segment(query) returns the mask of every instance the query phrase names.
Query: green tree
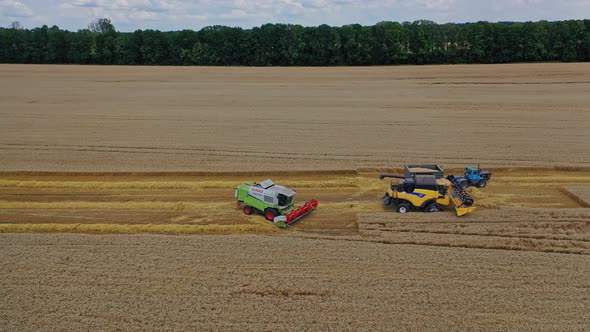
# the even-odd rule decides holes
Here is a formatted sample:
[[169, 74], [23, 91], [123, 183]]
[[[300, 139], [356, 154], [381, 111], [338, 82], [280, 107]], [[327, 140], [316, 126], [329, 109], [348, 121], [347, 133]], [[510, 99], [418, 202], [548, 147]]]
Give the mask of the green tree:
[[68, 41], [67, 32], [63, 30], [61, 30], [56, 26], [52, 26], [47, 32], [47, 45], [46, 49], [45, 62], [53, 64], [68, 63], [68, 53], [69, 45]]
[[68, 41], [70, 47], [68, 51], [68, 56], [69, 62], [79, 64], [90, 64], [95, 63], [95, 58], [93, 53], [93, 49], [96, 49], [95, 43], [95, 39], [93, 33], [86, 29], [80, 30], [76, 33], [71, 33], [67, 35]]
[[313, 66], [324, 66], [341, 65], [343, 64], [340, 57], [341, 41], [339, 30], [326, 25], [321, 25], [316, 28], [304, 28], [302, 35], [303, 45], [301, 45], [302, 49], [302, 53], [299, 57], [300, 65]]
[[100, 18], [94, 21], [93, 21], [88, 24], [88, 29], [92, 32], [106, 34], [117, 32], [113, 24], [111, 23], [110, 19], [104, 18]]
[[8, 28], [0, 28], [0, 62], [17, 63], [60, 63], [142, 65], [215, 65], [286, 66], [301, 65], [314, 66], [415, 64], [462, 63], [494, 63], [550, 61], [590, 61], [590, 20], [576, 20], [553, 22], [517, 22], [449, 24], [440, 25], [430, 21], [402, 22], [381, 22], [373, 26], [349, 25], [338, 27], [323, 25], [313, 27], [285, 24], [267, 24], [249, 29], [216, 26], [206, 27], [198, 31], [187, 30], [168, 32], [153, 30], [138, 30], [132, 33], [117, 32], [110, 20], [105, 18], [92, 21], [87, 29], [70, 32], [56, 26], [25, 29], [18, 23]]
[[183, 63], [191, 65], [201, 65], [203, 66], [208, 65], [214, 65], [218, 63], [219, 59], [215, 57], [208, 47], [208, 45], [197, 42], [192, 49], [188, 50], [183, 50], [181, 57], [183, 59]]

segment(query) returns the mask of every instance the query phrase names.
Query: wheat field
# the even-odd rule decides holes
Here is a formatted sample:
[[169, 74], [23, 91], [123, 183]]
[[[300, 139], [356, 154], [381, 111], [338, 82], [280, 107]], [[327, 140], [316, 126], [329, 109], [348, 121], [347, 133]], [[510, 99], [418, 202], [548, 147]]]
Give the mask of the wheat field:
[[[589, 331], [590, 283], [590, 111], [590, 64], [539, 64], [318, 68], [210, 68], [0, 65], [0, 327], [0, 331], [77, 330], [172, 331], [199, 330], [244, 331], [278, 330], [373, 331]], [[438, 213], [415, 212], [403, 216], [383, 206], [381, 198], [391, 183], [378, 178], [380, 173], [401, 173], [401, 165], [411, 163], [443, 164], [448, 174], [460, 174], [464, 166], [480, 164], [494, 173], [487, 188], [468, 188], [477, 210], [459, 219], [451, 208]], [[233, 195], [236, 184], [268, 178], [297, 191], [296, 202], [318, 199], [319, 208], [289, 229], [281, 230], [258, 215], [247, 216], [236, 206]]]
[[452, 331], [525, 330], [536, 331], [586, 331], [590, 320], [588, 291], [590, 270], [587, 256], [548, 253], [426, 246], [243, 235], [239, 236], [79, 235], [0, 234], [2, 252], [0, 277], [0, 329], [5, 331], [68, 330], [180, 331], [193, 330], [253, 331], [288, 330], [357, 331], [361, 330]]
[[589, 92], [590, 63], [567, 64], [529, 64], [326, 68], [257, 68], [42, 66], [0, 65], [0, 171], [165, 172], [191, 171], [234, 172], [301, 170], [332, 170], [395, 167], [408, 163], [439, 163], [452, 168], [479, 163], [489, 166], [590, 166], [587, 143], [590, 139]]

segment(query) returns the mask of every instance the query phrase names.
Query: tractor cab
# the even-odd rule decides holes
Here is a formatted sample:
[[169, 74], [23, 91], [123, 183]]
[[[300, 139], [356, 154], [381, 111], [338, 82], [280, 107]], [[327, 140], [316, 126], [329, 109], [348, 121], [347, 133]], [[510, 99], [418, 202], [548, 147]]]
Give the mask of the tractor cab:
[[483, 170], [478, 167], [473, 166], [469, 166], [465, 168], [465, 178], [471, 181], [472, 182], [476, 183], [482, 180], [489, 180], [491, 177], [491, 172], [484, 170]]
[[486, 186], [488, 181], [491, 180], [492, 172], [481, 169], [478, 164], [478, 167], [473, 166], [469, 166], [465, 168], [463, 177], [459, 176], [455, 176], [455, 178], [462, 188], [465, 189], [470, 186], [476, 186], [482, 188]]
[[469, 166], [465, 168], [465, 177], [473, 177], [479, 175], [479, 168], [473, 166]]

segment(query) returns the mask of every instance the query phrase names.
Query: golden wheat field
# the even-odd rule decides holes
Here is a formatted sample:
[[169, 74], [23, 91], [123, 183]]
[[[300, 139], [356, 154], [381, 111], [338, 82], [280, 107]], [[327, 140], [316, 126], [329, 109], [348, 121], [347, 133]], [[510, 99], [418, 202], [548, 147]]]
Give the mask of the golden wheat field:
[[479, 163], [489, 166], [590, 166], [588, 155], [590, 87], [590, 63], [568, 64], [542, 64], [345, 68], [235, 68], [30, 66], [0, 65], [0, 163], [2, 170], [30, 171], [216, 171], [305, 170], [398, 167], [405, 163], [437, 163], [460, 168], [467, 163]]
[[[588, 331], [590, 322], [590, 64], [537, 64], [347, 68], [211, 68], [0, 65], [0, 317], [0, 331], [74, 330], [175, 331], [195, 330], [248, 331], [272, 330], [555, 331]], [[399, 173], [405, 163], [436, 163], [445, 166], [446, 174], [460, 174], [464, 166], [480, 164], [494, 173], [487, 188], [468, 188], [478, 210], [459, 219], [453, 212], [399, 214], [383, 206], [381, 198], [391, 182], [377, 178], [381, 172]], [[318, 199], [320, 208], [285, 231], [257, 216], [246, 216], [236, 205], [233, 188], [242, 182], [268, 179], [297, 190], [296, 202]]]
[[0, 234], [2, 273], [0, 280], [0, 326], [7, 331], [39, 330], [176, 331], [270, 331], [274, 330], [353, 331], [379, 330], [512, 331], [588, 331], [589, 311], [588, 256], [424, 246], [241, 235], [217, 236], [106, 235], [102, 236], [76, 235]]

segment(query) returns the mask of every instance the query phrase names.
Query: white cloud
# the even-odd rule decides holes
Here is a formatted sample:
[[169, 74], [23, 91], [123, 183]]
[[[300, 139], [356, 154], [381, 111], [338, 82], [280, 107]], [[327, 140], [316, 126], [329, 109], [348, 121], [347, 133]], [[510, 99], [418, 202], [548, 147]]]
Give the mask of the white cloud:
[[415, 2], [427, 9], [432, 10], [446, 10], [444, 11], [451, 9], [455, 3], [455, 0], [420, 0]]
[[182, 5], [176, 1], [166, 0], [111, 0], [113, 1], [105, 0], [67, 0], [65, 1], [61, 1], [62, 8], [96, 8], [108, 11], [124, 11], [147, 12], [162, 12], [171, 10], [177, 7], [176, 5]]
[[0, 0], [0, 17], [4, 16], [10, 18], [23, 18], [30, 17], [34, 16], [34, 13], [29, 6], [19, 1], [13, 0]]
[[104, 17], [109, 18], [116, 24], [122, 24], [128, 26], [137, 25], [138, 28], [143, 28], [147, 22], [161, 20], [171, 19], [170, 12], [179, 7], [183, 3], [173, 0], [64, 0], [59, 4], [64, 16], [86, 16], [88, 21], [96, 18], [100, 18]]
[[310, 26], [323, 24], [340, 25], [355, 23], [372, 24], [382, 21], [411, 21], [423, 19], [439, 22], [493, 21], [552, 20], [582, 18], [590, 12], [590, 0], [570, 0], [559, 2], [551, 0], [353, 0], [42, 0], [0, 0], [0, 19], [7, 24], [16, 18], [28, 27], [32, 27], [46, 24], [50, 26], [54, 24], [73, 30], [85, 27], [91, 20], [103, 17], [109, 18], [120, 31], [130, 31], [149, 28], [165, 30], [188, 29], [199, 29], [207, 25], [223, 25], [249, 27], [256, 26], [266, 23], [290, 23]]

